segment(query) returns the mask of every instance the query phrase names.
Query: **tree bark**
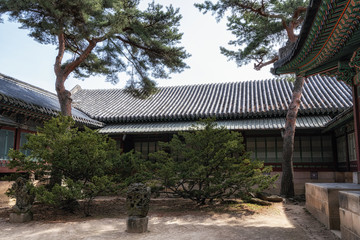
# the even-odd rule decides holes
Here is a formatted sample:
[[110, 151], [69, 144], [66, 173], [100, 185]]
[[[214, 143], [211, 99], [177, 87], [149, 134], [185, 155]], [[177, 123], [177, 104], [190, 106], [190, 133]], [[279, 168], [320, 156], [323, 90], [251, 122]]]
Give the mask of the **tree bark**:
[[292, 100], [289, 106], [286, 118], [285, 128], [283, 136], [283, 157], [282, 170], [281, 189], [280, 194], [288, 198], [295, 195], [294, 189], [293, 176], [293, 157], [294, 141], [296, 120], [299, 107], [300, 107], [301, 98], [303, 85], [304, 85], [305, 77], [297, 76], [294, 85]]
[[63, 74], [59, 73], [60, 74], [56, 74], [56, 90], [58, 98], [60, 105], [62, 115], [66, 116], [70, 116], [72, 115], [71, 110], [71, 102], [72, 104], [71, 93], [67, 90], [66, 90], [64, 85], [66, 78]]
[[58, 52], [54, 66], [54, 70], [56, 77], [56, 81], [55, 86], [60, 106], [62, 115], [67, 116], [72, 116], [71, 110], [71, 106], [72, 100], [70, 91], [66, 90], [64, 84], [66, 80], [70, 73], [84, 61], [95, 47], [97, 43], [103, 41], [105, 38], [100, 38], [88, 40], [88, 45], [82, 53], [80, 53], [78, 57], [73, 61], [65, 66], [62, 67], [62, 60], [65, 52], [66, 42], [65, 35], [62, 31], [58, 35], [58, 39], [59, 43]]
[[64, 84], [68, 75], [64, 73], [64, 69], [61, 66], [65, 50], [65, 37], [64, 33], [60, 32], [58, 35], [59, 46], [58, 47], [58, 54], [57, 54], [54, 66], [54, 70], [56, 77], [55, 87], [57, 94], [61, 110], [61, 113], [65, 116], [71, 116], [71, 103], [72, 101], [70, 92], [66, 90]]

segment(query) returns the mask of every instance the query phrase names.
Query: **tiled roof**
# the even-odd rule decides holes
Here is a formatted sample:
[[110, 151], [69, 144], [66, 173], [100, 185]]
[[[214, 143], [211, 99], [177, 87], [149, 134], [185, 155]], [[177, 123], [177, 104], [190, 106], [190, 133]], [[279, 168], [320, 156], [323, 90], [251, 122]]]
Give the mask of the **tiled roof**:
[[[218, 120], [271, 117], [282, 117], [286, 114], [292, 94], [293, 83], [284, 80], [274, 80], [244, 81], [240, 82], [198, 85], [167, 87], [160, 87], [158, 92], [146, 99], [135, 98], [124, 90], [117, 89], [103, 90], [78, 90], [73, 96], [76, 107], [95, 119], [106, 123], [135, 122], [180, 121], [192, 121], [201, 118], [214, 117]], [[312, 115], [336, 115], [352, 106], [352, 98], [351, 89], [347, 85], [332, 78], [315, 76], [309, 78], [305, 84], [303, 90], [302, 102], [299, 111], [299, 116]]]
[[[4, 75], [0, 74], [0, 103], [23, 109], [26, 111], [30, 111], [45, 115], [52, 116], [56, 116], [60, 110], [60, 106], [56, 95], [52, 93], [20, 81]], [[98, 121], [94, 120], [89, 117], [84, 113], [79, 110], [73, 108], [72, 112], [74, 120], [87, 125], [99, 127], [105, 125]]]
[[[149, 133], [170, 132], [187, 131], [194, 124], [197, 122], [193, 121], [189, 121], [187, 122], [166, 122], [144, 123], [127, 123], [107, 125], [99, 130], [100, 133], [110, 134], [114, 134]], [[218, 126], [222, 126], [230, 130], [268, 130], [281, 129], [285, 127], [285, 117], [280, 118], [271, 118], [249, 119], [233, 120], [217, 121]], [[308, 116], [304, 117], [298, 117], [296, 123], [296, 129], [302, 129], [321, 128], [325, 126], [325, 124], [331, 120], [331, 117], [327, 116]]]

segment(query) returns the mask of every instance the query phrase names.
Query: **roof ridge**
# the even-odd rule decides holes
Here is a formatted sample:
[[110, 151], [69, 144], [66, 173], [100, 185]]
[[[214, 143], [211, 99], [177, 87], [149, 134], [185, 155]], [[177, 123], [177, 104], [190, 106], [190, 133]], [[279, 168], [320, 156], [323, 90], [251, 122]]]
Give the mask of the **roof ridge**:
[[[276, 78], [264, 79], [259, 79], [240, 81], [235, 81], [212, 83], [207, 83], [189, 84], [183, 85], [165, 86], [156, 87], [159, 89], [171, 88], [188, 87], [198, 86], [200, 87], [204, 86], [217, 85], [224, 85], [236, 83], [241, 83], [256, 82], [275, 81], [286, 81], [286, 78], [278, 78], [274, 77]], [[127, 89], [121, 88], [103, 88], [89, 89], [83, 88], [79, 85], [78, 85], [73, 88], [79, 86], [80, 88], [75, 94], [78, 92], [83, 91], [114, 91], [119, 90], [124, 91]]]
[[22, 81], [12, 77], [8, 76], [4, 74], [0, 73], [0, 77], [9, 82], [14, 83], [24, 88], [29, 90], [34, 91], [43, 95], [54, 98], [57, 98], [57, 96], [56, 94], [39, 87], [37, 87], [28, 83]]

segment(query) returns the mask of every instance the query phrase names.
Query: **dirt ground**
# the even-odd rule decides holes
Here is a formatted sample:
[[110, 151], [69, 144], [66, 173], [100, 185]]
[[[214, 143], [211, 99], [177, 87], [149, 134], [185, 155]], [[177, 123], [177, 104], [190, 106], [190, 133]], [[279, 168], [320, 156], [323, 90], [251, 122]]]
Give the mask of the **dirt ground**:
[[192, 202], [180, 199], [155, 199], [151, 201], [149, 216], [148, 232], [141, 234], [131, 234], [126, 232], [126, 217], [124, 206], [125, 199], [108, 197], [97, 199], [92, 209], [92, 217], [84, 217], [81, 211], [70, 213], [38, 205], [33, 206], [34, 221], [28, 223], [18, 224], [9, 223], [8, 219], [10, 206], [6, 204], [0, 205], [0, 227], [1, 231], [0, 238], [5, 240], [29, 239], [33, 240], [40, 239], [62, 240], [67, 239], [107, 239], [138, 240], [142, 239], [151, 240], [170, 240], [174, 239], [185, 240], [207, 240], [224, 239], [228, 240], [249, 239], [287, 239], [302, 240], [307, 239], [326, 240], [339, 239], [316, 220], [305, 210], [303, 202], [276, 203], [268, 207], [264, 207], [251, 204], [237, 204], [233, 203], [205, 206], [200, 208], [195, 206]]

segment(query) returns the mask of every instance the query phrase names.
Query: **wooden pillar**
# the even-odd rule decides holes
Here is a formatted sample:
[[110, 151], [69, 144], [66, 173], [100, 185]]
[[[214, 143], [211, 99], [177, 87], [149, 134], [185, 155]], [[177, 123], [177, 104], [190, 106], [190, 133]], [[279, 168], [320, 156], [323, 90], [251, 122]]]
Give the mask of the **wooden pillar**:
[[354, 51], [354, 52], [349, 62], [348, 66], [352, 68], [352, 81], [353, 105], [354, 123], [355, 141], [357, 165], [357, 172], [353, 173], [353, 182], [356, 183], [360, 184], [360, 48], [359, 48]]
[[[357, 167], [357, 171], [359, 175], [360, 173], [360, 84], [358, 83], [355, 85], [353, 85], [353, 104], [354, 120], [355, 140], [356, 151]], [[360, 178], [360, 176], [357, 177]]]

